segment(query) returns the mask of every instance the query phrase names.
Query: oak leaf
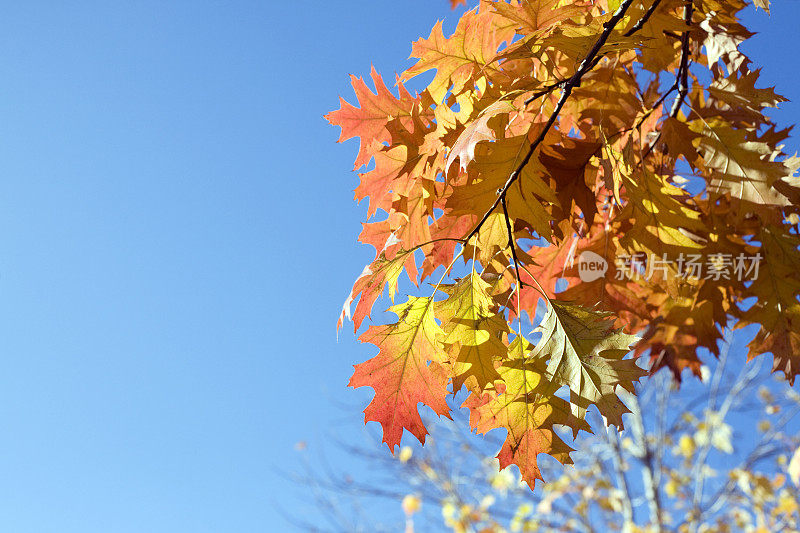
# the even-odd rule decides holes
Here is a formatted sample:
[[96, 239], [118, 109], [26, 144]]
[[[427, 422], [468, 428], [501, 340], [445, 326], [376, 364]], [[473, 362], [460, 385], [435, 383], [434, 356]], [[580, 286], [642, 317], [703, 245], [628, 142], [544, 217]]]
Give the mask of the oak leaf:
[[472, 409], [471, 424], [478, 432], [485, 433], [492, 429], [505, 428], [506, 438], [497, 456], [501, 469], [513, 464], [518, 466], [523, 479], [533, 489], [537, 480], [543, 480], [536, 457], [544, 452], [565, 464], [572, 464], [571, 454], [572, 450], [555, 431], [555, 425], [569, 426], [575, 435], [579, 430], [590, 431], [589, 425], [583, 420], [575, 417], [570, 411], [569, 403], [554, 394], [558, 387], [548, 380], [545, 361], [530, 355], [531, 345], [523, 336], [517, 336], [509, 346], [509, 357], [498, 370], [502, 378], [494, 391], [487, 392], [483, 396], [473, 395], [464, 404]]
[[457, 392], [466, 381], [470, 390], [480, 391], [499, 377], [495, 367], [506, 355], [508, 349], [502, 341], [503, 336], [509, 331], [505, 317], [496, 312], [494, 303], [488, 291], [490, 285], [473, 272], [453, 285], [442, 285], [439, 289], [449, 295], [447, 299], [437, 302], [435, 307], [437, 316], [441, 321], [445, 335], [443, 341], [450, 354], [453, 367], [453, 391]]
[[646, 374], [632, 359], [623, 359], [637, 338], [612, 329], [614, 320], [609, 320], [610, 313], [594, 311], [564, 302], [551, 301], [548, 311], [539, 327], [542, 337], [530, 356], [549, 360], [547, 367], [548, 376], [555, 384], [568, 386], [571, 394], [572, 413], [579, 418], [584, 418], [586, 410], [592, 403], [608, 421], [622, 429], [623, 425], [621, 415], [629, 411], [614, 392], [617, 385], [633, 393], [633, 383]]
[[465, 13], [459, 21], [453, 35], [449, 37], [444, 36], [441, 20], [434, 26], [428, 39], [421, 39], [413, 44], [411, 57], [419, 59], [412, 67], [406, 70], [401, 78], [404, 82], [431, 69], [437, 70], [435, 76], [427, 88], [436, 104], [442, 103], [445, 95], [452, 88], [453, 95], [461, 93], [470, 81], [476, 83], [485, 69], [493, 69], [490, 65], [494, 60], [500, 45], [511, 40], [514, 35], [513, 30], [498, 25], [495, 17], [484, 11], [471, 10]]
[[400, 116], [410, 116], [412, 108], [420, 101], [409, 93], [400, 85], [400, 98], [395, 97], [388, 89], [382, 78], [373, 67], [371, 74], [372, 79], [375, 85], [376, 93], [371, 92], [362, 79], [351, 75], [351, 81], [360, 107], [355, 107], [340, 97], [340, 109], [330, 113], [324, 117], [332, 124], [341, 127], [342, 131], [338, 143], [354, 137], [360, 137], [360, 148], [353, 168], [358, 168], [368, 163], [371, 156], [370, 151], [377, 144], [391, 139], [386, 127], [391, 119]]
[[363, 333], [360, 340], [380, 347], [380, 354], [365, 362], [357, 365], [349, 383], [353, 387], [369, 386], [375, 390], [375, 396], [365, 410], [365, 421], [378, 421], [383, 428], [383, 440], [393, 451], [395, 445], [399, 445], [403, 430], [407, 430], [424, 443], [427, 432], [418, 411], [418, 403], [424, 403], [439, 415], [449, 417], [449, 408], [446, 401], [447, 392], [447, 378], [440, 368], [429, 363], [445, 363], [445, 356], [441, 342], [443, 332], [434, 319], [432, 298], [409, 297], [407, 302], [393, 306], [388, 310], [398, 315], [398, 322], [388, 325], [372, 326]]

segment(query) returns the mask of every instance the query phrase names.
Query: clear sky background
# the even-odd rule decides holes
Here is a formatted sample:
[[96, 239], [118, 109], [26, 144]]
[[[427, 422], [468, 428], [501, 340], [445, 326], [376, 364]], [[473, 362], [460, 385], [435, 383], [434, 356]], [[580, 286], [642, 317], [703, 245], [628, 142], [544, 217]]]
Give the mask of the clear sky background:
[[[427, 33], [438, 18], [456, 21], [445, 0], [289, 2], [3, 2], [0, 20], [0, 487], [0, 530], [22, 533], [277, 531], [286, 527], [275, 508], [296, 509], [279, 472], [299, 465], [296, 441], [324, 447], [327, 431], [343, 417], [341, 403], [363, 407], [371, 394], [345, 388], [354, 364], [373, 355], [374, 349], [358, 344], [347, 327], [336, 341], [335, 324], [342, 302], [373, 249], [355, 242], [366, 207], [353, 204], [355, 142], [334, 144], [339, 132], [321, 117], [338, 106], [339, 93], [353, 101], [347, 74], [367, 75], [372, 63], [388, 80], [407, 66], [411, 40]], [[796, 38], [800, 1], [778, 0], [771, 18], [760, 12], [748, 16], [760, 34], [747, 49], [763, 68], [762, 80], [793, 100], [777, 114], [783, 124], [800, 122], [799, 49]]]

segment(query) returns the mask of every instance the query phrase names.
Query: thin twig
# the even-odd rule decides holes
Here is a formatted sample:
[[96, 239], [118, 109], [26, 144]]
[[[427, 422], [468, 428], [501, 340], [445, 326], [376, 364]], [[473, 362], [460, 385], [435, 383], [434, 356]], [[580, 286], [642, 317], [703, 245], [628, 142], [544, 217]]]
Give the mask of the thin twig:
[[640, 20], [633, 26], [624, 34], [627, 37], [631, 36], [635, 33], [641, 29], [654, 12], [658, 6], [661, 2], [661, 0], [654, 0], [650, 7]]
[[[681, 53], [680, 62], [675, 81], [668, 91], [659, 99], [658, 106], [662, 103], [668, 94], [677, 89], [678, 94], [673, 102], [670, 112], [670, 117], [675, 118], [677, 115], [688, 93], [688, 78], [690, 47], [690, 30], [688, 29], [681, 34]], [[691, 26], [693, 13], [693, 5], [692, 0], [687, 0], [684, 6], [684, 21], [687, 26]], [[645, 159], [652, 151], [661, 137], [660, 131], [643, 156]]]
[[[624, 36], [629, 37], [639, 31], [649, 19], [662, 0], [655, 0], [648, 10], [637, 23], [625, 32]], [[550, 93], [554, 90], [562, 87], [570, 80], [566, 79], [563, 79], [546, 86], [542, 89], [536, 92], [523, 103], [527, 106], [528, 105], [540, 97]], [[588, 70], [592, 69], [597, 65], [604, 54], [598, 54], [593, 60]]]
[[512, 257], [514, 264], [515, 273], [518, 291], [522, 288], [522, 284], [519, 273], [519, 261], [517, 257], [515, 241], [510, 219], [507, 208], [505, 196], [503, 197], [501, 202], [508, 234], [508, 245], [511, 250]]
[[[800, 413], [800, 407], [797, 407], [784, 415], [778, 423], [773, 426], [770, 430], [763, 434], [759, 442], [753, 450], [752, 450], [739, 469], [749, 471], [759, 460], [768, 455], [764, 450], [785, 426], [791, 420]], [[704, 516], [711, 516], [727, 504], [727, 502], [736, 486], [736, 478], [730, 478], [712, 497], [707, 500], [710, 504], [709, 507], [700, 511]]]
[[[678, 90], [678, 95], [673, 104], [670, 114], [671, 117], [675, 118], [688, 92], [688, 70], [690, 50], [689, 29], [683, 31], [681, 42], [681, 60], [679, 69], [680, 79]], [[691, 25], [693, 13], [693, 4], [692, 0], [687, 0], [684, 7], [684, 21], [688, 27]]]
[[530, 97], [524, 101], [524, 105], [526, 106], [533, 102], [540, 97], [550, 93], [551, 92], [556, 89], [564, 86], [565, 83], [567, 83], [568, 79], [563, 79], [549, 85], [548, 85], [543, 89], [536, 92]]

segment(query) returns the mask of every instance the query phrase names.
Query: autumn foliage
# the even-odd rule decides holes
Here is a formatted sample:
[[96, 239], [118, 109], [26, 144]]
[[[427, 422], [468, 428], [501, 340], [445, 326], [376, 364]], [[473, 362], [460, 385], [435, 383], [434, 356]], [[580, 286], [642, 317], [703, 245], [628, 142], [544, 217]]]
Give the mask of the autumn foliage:
[[[608, 422], [621, 428], [627, 408], [616, 394], [648, 374], [637, 361], [646, 356], [651, 371], [669, 367], [678, 380], [685, 368], [699, 376], [701, 349], [717, 354], [723, 329], [757, 323], [761, 328], [749, 346], [750, 358], [771, 352], [775, 368], [792, 381], [800, 371], [800, 255], [797, 231], [800, 184], [796, 173], [800, 160], [781, 151], [789, 129], [779, 129], [763, 112], [785, 100], [770, 88], [759, 87], [759, 73], [738, 46], [752, 34], [740, 23], [740, 12], [749, 3], [739, 0], [483, 0], [478, 7], [464, 13], [452, 35], [446, 37], [441, 22], [411, 46], [416, 63], [398, 77], [393, 91], [373, 68], [371, 90], [362, 78], [352, 77], [357, 104], [345, 102], [326, 118], [343, 131], [339, 140], [360, 139], [354, 168], [362, 170], [354, 198], [368, 200], [368, 218], [359, 239], [375, 247], [376, 256], [357, 279], [339, 320], [351, 317], [357, 331], [385, 290], [394, 301], [402, 271], [429, 295], [408, 296], [388, 309], [397, 315], [396, 323], [369, 326], [360, 338], [379, 347], [377, 356], [357, 366], [349, 385], [373, 387], [376, 395], [365, 411], [367, 420], [381, 423], [384, 442], [394, 449], [406, 429], [424, 442], [426, 431], [418, 412], [419, 402], [448, 417], [447, 395], [466, 388], [471, 427], [481, 433], [503, 427], [508, 433], [498, 457], [502, 467], [515, 463], [532, 488], [540, 476], [536, 456], [543, 452], [569, 464], [571, 449], [554, 430], [557, 425], [590, 432], [585, 413], [593, 404]], [[607, 270], [591, 281], [581, 274], [581, 257], [605, 261]], [[436, 74], [423, 92], [412, 94], [403, 83], [434, 69]], [[755, 0], [756, 6], [768, 10], [767, 0]], [[568, 387], [569, 399], [555, 391]]]

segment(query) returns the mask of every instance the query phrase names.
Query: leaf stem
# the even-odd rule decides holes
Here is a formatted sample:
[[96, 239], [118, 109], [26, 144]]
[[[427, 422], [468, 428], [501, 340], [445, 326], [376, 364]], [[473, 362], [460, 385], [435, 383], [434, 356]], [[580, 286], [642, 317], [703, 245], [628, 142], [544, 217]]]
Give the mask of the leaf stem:
[[551, 300], [544, 289], [536, 278], [524, 264], [519, 265], [523, 268], [534, 281], [537, 287], [537, 289], [547, 301], [548, 305], [551, 303]]

